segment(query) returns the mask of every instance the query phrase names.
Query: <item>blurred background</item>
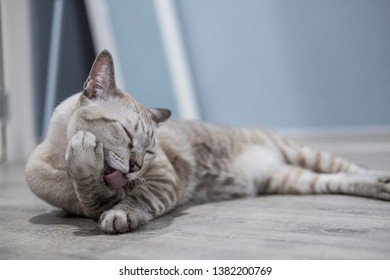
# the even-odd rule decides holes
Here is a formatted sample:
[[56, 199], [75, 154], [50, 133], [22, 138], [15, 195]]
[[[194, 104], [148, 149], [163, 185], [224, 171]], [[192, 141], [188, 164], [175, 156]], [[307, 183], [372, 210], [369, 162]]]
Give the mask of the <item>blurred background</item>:
[[110, 49], [115, 59], [118, 84], [147, 107], [169, 107], [177, 117], [235, 125], [265, 127], [289, 133], [325, 132], [346, 133], [353, 131], [364, 133], [390, 133], [390, 0], [354, 0], [348, 1], [326, 0], [297, 0], [291, 1], [273, 0], [1, 0], [0, 83], [1, 158], [10, 161], [23, 160], [35, 145], [44, 138], [49, 117], [54, 107], [65, 98], [80, 91], [96, 55], [102, 49]]

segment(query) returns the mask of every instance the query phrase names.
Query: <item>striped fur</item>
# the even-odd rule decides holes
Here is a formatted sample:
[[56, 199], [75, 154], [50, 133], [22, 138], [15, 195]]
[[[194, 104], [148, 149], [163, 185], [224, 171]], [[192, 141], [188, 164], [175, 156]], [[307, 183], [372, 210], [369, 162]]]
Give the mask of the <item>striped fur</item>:
[[[164, 122], [169, 116], [169, 111], [161, 109], [146, 109], [131, 97], [116, 88], [112, 58], [108, 52], [102, 52], [95, 61], [82, 93], [72, 96], [59, 105], [53, 114], [47, 137], [32, 153], [27, 161], [25, 175], [31, 190], [45, 201], [70, 212], [99, 219], [99, 225], [106, 233], [118, 233], [131, 231], [151, 220], [164, 214], [179, 205], [187, 203], [199, 203], [269, 194], [348, 194], [390, 200], [390, 172], [377, 171], [358, 166], [324, 151], [298, 145], [267, 130], [229, 127], [189, 121], [171, 120]], [[129, 182], [124, 187], [114, 188], [104, 180], [107, 168], [122, 172]]]

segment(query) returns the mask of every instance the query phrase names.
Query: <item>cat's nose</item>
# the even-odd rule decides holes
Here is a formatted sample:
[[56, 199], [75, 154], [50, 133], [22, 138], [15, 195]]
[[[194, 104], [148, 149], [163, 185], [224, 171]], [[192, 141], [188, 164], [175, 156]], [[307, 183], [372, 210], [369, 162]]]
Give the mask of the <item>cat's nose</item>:
[[129, 173], [133, 173], [138, 171], [142, 168], [142, 164], [137, 163], [131, 160], [130, 163], [130, 168]]

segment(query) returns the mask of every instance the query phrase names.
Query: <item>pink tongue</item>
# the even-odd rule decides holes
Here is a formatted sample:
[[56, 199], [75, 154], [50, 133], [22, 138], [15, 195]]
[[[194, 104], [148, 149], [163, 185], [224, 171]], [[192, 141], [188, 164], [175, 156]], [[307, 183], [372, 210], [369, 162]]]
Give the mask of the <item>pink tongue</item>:
[[104, 178], [110, 187], [115, 188], [120, 188], [127, 184], [128, 180], [125, 176], [121, 171], [116, 170], [112, 173], [107, 175], [104, 175]]

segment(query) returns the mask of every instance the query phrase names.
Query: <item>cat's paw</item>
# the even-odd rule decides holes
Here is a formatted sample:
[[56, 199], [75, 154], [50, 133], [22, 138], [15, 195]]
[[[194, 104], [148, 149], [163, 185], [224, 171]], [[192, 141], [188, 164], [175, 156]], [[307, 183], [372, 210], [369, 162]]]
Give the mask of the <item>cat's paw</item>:
[[341, 183], [341, 187], [345, 189], [340, 191], [343, 193], [350, 194], [368, 197], [384, 200], [390, 201], [390, 177], [386, 175], [382, 174], [382, 172], [378, 172], [374, 171], [369, 173], [361, 174], [352, 174], [349, 178], [354, 182], [351, 184], [346, 184], [344, 187]]
[[97, 179], [101, 177], [104, 171], [104, 159], [103, 146], [92, 133], [83, 131], [78, 131], [71, 139], [68, 145], [66, 152], [65, 158], [67, 162], [69, 173], [72, 178], [76, 180], [84, 180], [92, 178]]
[[379, 177], [378, 180], [379, 182], [385, 184], [389, 184], [390, 182], [390, 176], [382, 176], [384, 177]]
[[113, 234], [118, 233], [122, 233], [134, 230], [144, 223], [146, 222], [146, 220], [140, 219], [139, 215], [135, 215], [134, 213], [129, 213], [123, 210], [110, 209], [112, 210], [108, 210], [101, 214], [100, 218], [98, 223], [100, 228], [106, 233]]
[[376, 192], [376, 196], [377, 198], [390, 201], [390, 178], [389, 176], [386, 176], [378, 178], [379, 185], [377, 187]]

